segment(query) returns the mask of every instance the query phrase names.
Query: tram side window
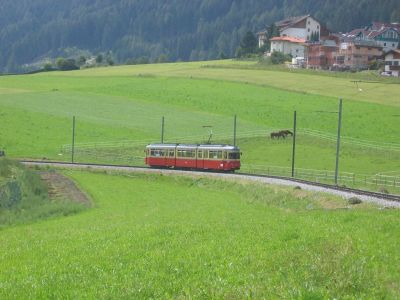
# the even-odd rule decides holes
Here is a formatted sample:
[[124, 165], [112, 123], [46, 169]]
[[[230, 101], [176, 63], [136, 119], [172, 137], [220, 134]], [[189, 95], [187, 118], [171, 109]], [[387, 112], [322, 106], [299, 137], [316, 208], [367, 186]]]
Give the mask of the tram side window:
[[198, 158], [201, 159], [203, 158], [203, 151], [202, 150], [198, 150]]
[[169, 157], [174, 157], [175, 155], [175, 151], [173, 150], [169, 150]]
[[196, 153], [195, 150], [178, 150], [177, 152], [177, 156], [179, 157], [190, 158], [194, 158]]
[[238, 152], [231, 152], [233, 153], [229, 153], [229, 159], [240, 159], [240, 153]]
[[165, 150], [153, 149], [150, 151], [150, 155], [154, 157], [164, 157], [165, 155]]
[[209, 158], [212, 159], [222, 159], [222, 151], [218, 150], [220, 151], [216, 150], [210, 150], [209, 153]]

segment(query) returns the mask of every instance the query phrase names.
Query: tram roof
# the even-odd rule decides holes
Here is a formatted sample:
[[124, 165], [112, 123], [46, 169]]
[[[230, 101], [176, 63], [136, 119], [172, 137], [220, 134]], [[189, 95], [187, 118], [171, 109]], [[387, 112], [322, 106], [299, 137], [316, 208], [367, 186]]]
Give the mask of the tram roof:
[[152, 148], [163, 149], [171, 149], [175, 148], [180, 149], [195, 149], [197, 148], [207, 150], [238, 150], [240, 149], [236, 146], [231, 145], [215, 144], [162, 144], [159, 143], [155, 144], [150, 144], [145, 147], [148, 149]]
[[225, 150], [239, 150], [239, 148], [235, 146], [229, 145], [225, 145], [209, 144], [205, 144], [203, 145], [199, 145], [198, 148], [203, 149], [212, 150], [216, 150], [220, 149]]
[[150, 144], [146, 146], [147, 149], [152, 148], [164, 149], [169, 148], [174, 148], [179, 144]]

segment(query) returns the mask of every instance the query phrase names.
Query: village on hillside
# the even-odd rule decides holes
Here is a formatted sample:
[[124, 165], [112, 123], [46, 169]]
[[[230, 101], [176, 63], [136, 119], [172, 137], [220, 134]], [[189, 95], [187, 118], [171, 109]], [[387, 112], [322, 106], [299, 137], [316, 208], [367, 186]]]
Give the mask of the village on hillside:
[[[270, 45], [270, 51], [265, 52], [263, 56], [269, 56], [274, 52], [279, 52], [292, 56], [292, 62], [289, 66], [295, 68], [322, 69], [331, 70], [362, 70], [369, 69], [374, 66], [384, 65], [384, 70], [380, 75], [400, 77], [400, 23], [388, 23], [374, 22], [363, 28], [353, 30], [347, 33], [332, 33], [315, 18], [309, 14], [304, 16], [292, 17], [278, 22], [273, 25], [275, 30], [267, 28], [257, 33], [258, 37], [258, 46], [261, 48], [268, 44]], [[271, 34], [274, 30], [277, 34]]]

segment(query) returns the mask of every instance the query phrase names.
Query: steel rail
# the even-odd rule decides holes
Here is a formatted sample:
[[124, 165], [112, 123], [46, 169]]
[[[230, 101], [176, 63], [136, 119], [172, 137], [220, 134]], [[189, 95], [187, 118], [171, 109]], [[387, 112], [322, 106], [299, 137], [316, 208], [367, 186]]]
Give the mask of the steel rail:
[[100, 167], [125, 169], [127, 170], [131, 169], [156, 170], [162, 171], [165, 170], [174, 171], [183, 170], [188, 172], [193, 171], [200, 173], [208, 174], [211, 172], [215, 174], [225, 174], [250, 177], [255, 178], [267, 178], [285, 180], [290, 182], [304, 184], [312, 186], [320, 187], [336, 191], [352, 193], [352, 194], [372, 197], [385, 200], [400, 202], [400, 195], [389, 194], [369, 191], [334, 185], [310, 181], [296, 178], [280, 176], [257, 174], [240, 172], [232, 173], [221, 172], [201, 170], [180, 169], [158, 168], [143, 166], [124, 165], [112, 164], [84, 163], [78, 163], [55, 161], [24, 160], [19, 160], [19, 162], [29, 165], [45, 165], [57, 167], [69, 167], [73, 166], [80, 167]]

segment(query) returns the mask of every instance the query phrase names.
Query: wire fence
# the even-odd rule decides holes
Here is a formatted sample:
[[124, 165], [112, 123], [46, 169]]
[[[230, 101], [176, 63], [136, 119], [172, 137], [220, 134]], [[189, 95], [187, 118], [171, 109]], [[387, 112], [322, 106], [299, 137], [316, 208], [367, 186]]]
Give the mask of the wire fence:
[[[144, 140], [127, 140], [109, 141], [99, 142], [79, 143], [75, 144], [75, 149], [106, 148], [132, 147], [136, 146], [145, 145], [149, 143], [148, 139]], [[379, 150], [390, 150], [400, 152], [400, 144], [382, 142], [378, 142], [342, 136], [340, 141], [345, 144], [349, 144], [365, 148], [371, 148]], [[238, 139], [243, 138], [268, 137], [273, 132], [280, 131], [276, 128], [267, 128], [267, 129], [247, 131], [238, 133], [237, 136]], [[337, 137], [336, 135], [320, 131], [309, 129], [299, 129], [297, 134], [301, 134], [331, 141], [336, 143]], [[189, 135], [187, 136], [172, 136], [168, 138], [168, 142], [185, 143], [198, 143], [198, 141], [205, 140], [205, 135]], [[221, 133], [223, 134], [213, 134], [212, 136], [213, 140], [220, 140], [224, 141], [233, 139], [233, 134]], [[72, 150], [72, 144], [66, 144], [61, 146], [61, 152], [67, 152]]]
[[[353, 138], [344, 136], [341, 137], [341, 142], [344, 143], [351, 144], [357, 146], [368, 148], [372, 148], [380, 150], [388, 150], [399, 151], [400, 153], [400, 144], [393, 143], [377, 142], [360, 139]], [[319, 131], [308, 129], [302, 129], [298, 132], [308, 135], [336, 142], [337, 138], [337, 136], [332, 134], [326, 133]]]
[[[347, 172], [338, 172], [338, 185], [361, 186], [384, 187], [390, 187], [396, 189], [400, 189], [400, 175], [396, 175], [374, 174], [376, 175], [359, 174]], [[335, 183], [335, 171], [313, 169], [295, 168], [294, 171], [294, 178], [303, 179], [320, 183]], [[292, 170], [288, 167], [274, 166], [250, 164], [242, 164], [241, 171], [257, 174], [272, 176], [291, 177], [292, 175]]]
[[[147, 140], [121, 140], [119, 141], [106, 141], [90, 143], [80, 143], [74, 145], [75, 162], [90, 163], [95, 163], [144, 166], [144, 150], [149, 141]], [[338, 172], [338, 184], [355, 187], [368, 187], [375, 190], [385, 187], [397, 192], [400, 190], [400, 170], [386, 173], [381, 173], [372, 175], [347, 172]], [[292, 177], [292, 171], [290, 167], [242, 163], [241, 172], [265, 175], [288, 177]], [[335, 172], [328, 170], [294, 168], [294, 175], [295, 178], [324, 183], [335, 184]], [[394, 153], [400, 152], [400, 144], [390, 143], [381, 143], [346, 137], [342, 137], [342, 142], [358, 147], [367, 148], [382, 151], [394, 151]], [[309, 136], [336, 142], [336, 136], [325, 132], [307, 129], [300, 129], [299, 135]], [[248, 131], [237, 134], [237, 138], [252, 138], [267, 137], [270, 133], [278, 130], [274, 128]], [[194, 135], [193, 136], [177, 137], [172, 137], [168, 140], [178, 143], [182, 142], [187, 143], [199, 141], [205, 136]], [[213, 139], [221, 141], [230, 141], [234, 134], [214, 134]], [[72, 152], [72, 144], [66, 144], [61, 147], [61, 153], [66, 159]]]

